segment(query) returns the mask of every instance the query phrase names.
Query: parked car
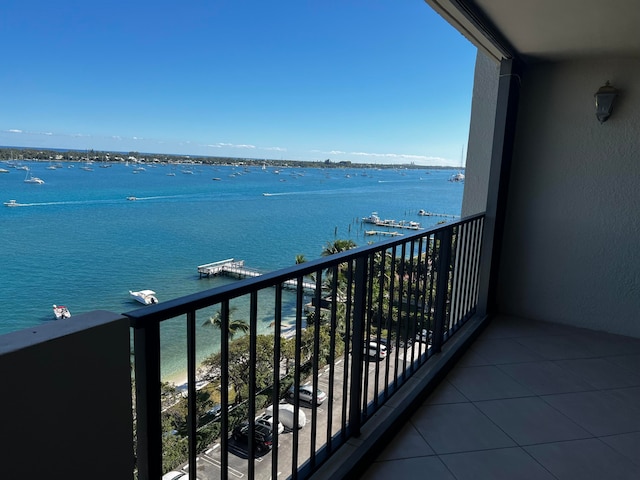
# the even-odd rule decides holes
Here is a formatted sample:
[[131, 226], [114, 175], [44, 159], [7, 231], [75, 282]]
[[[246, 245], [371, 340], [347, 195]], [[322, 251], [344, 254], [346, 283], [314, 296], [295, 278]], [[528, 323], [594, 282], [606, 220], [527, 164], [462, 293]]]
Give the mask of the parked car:
[[[254, 444], [257, 452], [262, 453], [269, 451], [272, 447], [273, 443], [273, 434], [271, 428], [259, 423], [254, 423]], [[248, 443], [250, 426], [248, 422], [246, 422], [233, 429], [232, 436], [235, 441]]]
[[[311, 385], [301, 385], [298, 390], [298, 396], [300, 400], [310, 404], [320, 405], [325, 401], [327, 397], [326, 393], [319, 389], [318, 389], [316, 394]], [[289, 399], [294, 399], [294, 386], [291, 386], [288, 391], [288, 395]]]
[[[188, 480], [189, 478], [188, 473], [181, 471], [172, 471], [168, 472], [162, 476], [162, 480]], [[196, 477], [196, 480], [201, 480], [201, 477]]]
[[432, 330], [422, 329], [421, 332], [416, 333], [415, 339], [420, 342], [429, 343], [427, 344], [432, 344]]
[[381, 337], [379, 342], [387, 348], [387, 352], [390, 353], [393, 351], [395, 342], [393, 339], [388, 339], [384, 337]]
[[[294, 409], [293, 405], [286, 403], [282, 403], [278, 405], [278, 409], [279, 421], [283, 426], [289, 430], [294, 430], [295, 423], [294, 422]], [[306, 415], [303, 410], [299, 409], [298, 414], [298, 421], [297, 428], [299, 429], [303, 428], [306, 424]], [[266, 408], [266, 414], [273, 415], [273, 405]]]
[[382, 359], [386, 358], [387, 354], [387, 348], [384, 344], [373, 341], [368, 342], [370, 343], [364, 345], [363, 349], [363, 353], [371, 358]]
[[179, 479], [184, 480], [188, 480], [188, 474], [184, 472], [180, 471], [170, 471], [162, 476], [162, 480], [177, 480]]
[[[273, 432], [274, 431], [273, 426], [273, 421], [274, 421], [272, 413], [267, 412], [259, 416], [255, 419], [256, 424], [260, 424], [265, 426]], [[284, 426], [283, 424], [279, 419], [277, 429], [278, 434], [284, 433]]]

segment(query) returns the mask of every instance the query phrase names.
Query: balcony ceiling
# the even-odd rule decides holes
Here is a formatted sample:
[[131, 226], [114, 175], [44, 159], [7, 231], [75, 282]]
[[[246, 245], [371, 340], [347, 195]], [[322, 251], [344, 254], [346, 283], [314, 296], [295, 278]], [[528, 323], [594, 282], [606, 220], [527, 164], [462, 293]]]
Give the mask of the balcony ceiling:
[[[607, 55], [626, 56], [640, 56], [640, 6], [637, 0], [428, 0], [424, 0], [430, 5], [474, 44], [497, 59], [510, 55], [497, 45], [504, 42], [527, 61], [550, 60]], [[474, 18], [481, 21], [474, 22]]]

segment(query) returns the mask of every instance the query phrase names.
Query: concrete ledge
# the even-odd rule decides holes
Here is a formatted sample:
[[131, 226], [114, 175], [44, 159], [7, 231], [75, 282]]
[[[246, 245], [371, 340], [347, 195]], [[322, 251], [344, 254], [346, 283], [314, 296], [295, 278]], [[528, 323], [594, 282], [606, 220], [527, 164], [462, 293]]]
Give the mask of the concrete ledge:
[[443, 347], [442, 351], [430, 358], [426, 365], [419, 369], [362, 427], [360, 436], [351, 438], [314, 473], [310, 478], [314, 480], [331, 480], [347, 478], [357, 478], [373, 463], [395, 434], [399, 431], [437, 386], [490, 321], [489, 317], [478, 317], [470, 319]]
[[121, 479], [125, 480], [133, 478], [134, 453], [133, 448], [133, 426], [130, 357], [130, 336], [129, 319], [112, 312], [96, 311], [12, 333], [0, 337], [0, 374], [5, 390], [0, 399], [0, 411], [5, 413], [2, 426], [6, 440], [2, 452], [6, 460], [3, 465], [3, 478], [89, 478], [93, 480]]

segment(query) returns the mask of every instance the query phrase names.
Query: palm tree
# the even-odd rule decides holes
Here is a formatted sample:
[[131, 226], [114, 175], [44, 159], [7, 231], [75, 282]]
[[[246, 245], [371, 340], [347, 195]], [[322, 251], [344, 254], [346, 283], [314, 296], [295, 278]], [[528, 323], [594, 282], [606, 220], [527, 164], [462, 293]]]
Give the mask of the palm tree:
[[306, 262], [306, 258], [305, 258], [304, 254], [297, 254], [295, 258], [295, 264], [301, 264]]
[[[237, 333], [241, 332], [245, 334], [249, 333], [249, 324], [244, 319], [232, 319], [232, 313], [237, 309], [234, 307], [229, 308], [229, 322], [227, 335], [229, 339], [233, 338]], [[209, 326], [214, 327], [222, 331], [222, 313], [219, 309], [214, 315], [206, 320], [201, 326]]]
[[327, 243], [321, 254], [323, 256], [327, 256], [349, 250], [354, 248], [358, 245], [352, 240], [348, 239], [338, 239], [334, 241]]

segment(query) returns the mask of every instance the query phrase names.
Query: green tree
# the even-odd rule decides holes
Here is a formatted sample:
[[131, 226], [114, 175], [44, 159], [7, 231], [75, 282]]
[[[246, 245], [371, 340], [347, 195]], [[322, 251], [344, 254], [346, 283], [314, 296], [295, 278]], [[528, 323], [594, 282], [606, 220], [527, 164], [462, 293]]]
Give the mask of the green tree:
[[[249, 331], [249, 325], [246, 320], [240, 319], [233, 319], [232, 315], [236, 308], [232, 306], [229, 311], [229, 323], [228, 327], [227, 338], [231, 339], [240, 332], [247, 334]], [[206, 320], [201, 326], [214, 327], [222, 331], [222, 314], [219, 309], [214, 315]]]
[[332, 242], [327, 242], [321, 254], [323, 256], [328, 256], [355, 248], [357, 246], [353, 240], [347, 239], [337, 239]]

